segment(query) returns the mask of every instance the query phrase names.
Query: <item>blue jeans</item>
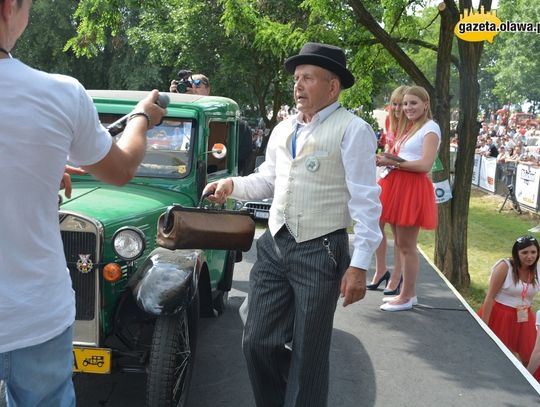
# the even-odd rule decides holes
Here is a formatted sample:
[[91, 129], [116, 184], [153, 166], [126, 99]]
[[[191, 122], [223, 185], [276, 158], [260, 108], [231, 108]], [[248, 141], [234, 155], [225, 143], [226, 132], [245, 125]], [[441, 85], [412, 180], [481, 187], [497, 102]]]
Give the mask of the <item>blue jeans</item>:
[[44, 343], [3, 353], [0, 353], [0, 380], [5, 381], [7, 402], [7, 407], [75, 407], [75, 394], [72, 379], [73, 355], [72, 350], [73, 326], [71, 326], [61, 334]]

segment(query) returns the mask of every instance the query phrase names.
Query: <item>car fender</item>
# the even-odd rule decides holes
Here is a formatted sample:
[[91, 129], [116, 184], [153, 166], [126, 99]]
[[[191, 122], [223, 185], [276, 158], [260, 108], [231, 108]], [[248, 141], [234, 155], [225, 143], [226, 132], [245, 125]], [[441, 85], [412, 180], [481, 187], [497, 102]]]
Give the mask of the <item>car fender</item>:
[[204, 253], [200, 250], [171, 250], [163, 248], [155, 248], [129, 282], [137, 305], [144, 311], [152, 315], [171, 314], [175, 313], [191, 302], [197, 291], [201, 267], [204, 262]]

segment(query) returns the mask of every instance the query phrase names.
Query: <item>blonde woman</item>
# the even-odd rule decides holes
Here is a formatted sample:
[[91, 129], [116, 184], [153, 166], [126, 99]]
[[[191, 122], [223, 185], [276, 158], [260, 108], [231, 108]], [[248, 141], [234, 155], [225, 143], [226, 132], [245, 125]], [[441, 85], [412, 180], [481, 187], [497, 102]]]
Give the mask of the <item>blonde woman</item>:
[[[376, 270], [371, 282], [366, 288], [369, 290], [377, 290], [381, 283], [385, 281], [384, 295], [398, 295], [402, 281], [401, 276], [401, 261], [396, 249], [394, 252], [394, 270], [392, 274], [388, 271], [386, 260], [387, 241], [385, 231], [385, 222], [380, 222], [380, 226], [383, 238], [376, 251]], [[389, 112], [385, 122], [385, 134], [386, 132], [384, 151], [389, 152], [393, 148], [398, 130], [398, 125], [402, 111], [402, 101], [404, 92], [409, 87], [402, 85], [395, 89], [392, 93], [390, 99]]]
[[440, 128], [432, 119], [429, 94], [423, 87], [413, 86], [406, 89], [403, 96], [402, 115], [405, 119], [400, 120], [398, 124], [398, 135], [390, 152], [394, 155], [382, 154], [377, 157], [377, 165], [392, 169], [379, 183], [382, 189], [380, 197], [382, 205], [381, 221], [391, 225], [394, 236], [394, 242], [402, 263], [403, 277], [403, 285], [398, 295], [394, 297], [386, 297], [381, 309], [385, 311], [400, 311], [412, 309], [417, 302], [416, 289], [416, 282], [419, 269], [419, 261], [416, 245], [420, 228], [435, 229], [437, 222], [437, 211], [432, 183], [428, 176], [436, 157], [441, 137]]

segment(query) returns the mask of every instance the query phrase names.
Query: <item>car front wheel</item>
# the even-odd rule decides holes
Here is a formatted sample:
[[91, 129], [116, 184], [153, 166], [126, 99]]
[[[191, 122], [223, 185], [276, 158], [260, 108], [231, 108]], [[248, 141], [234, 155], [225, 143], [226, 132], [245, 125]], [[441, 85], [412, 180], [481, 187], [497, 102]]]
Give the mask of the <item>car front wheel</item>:
[[194, 362], [196, 343], [196, 331], [198, 323], [199, 312], [198, 295], [189, 307], [184, 308], [179, 314], [159, 316], [155, 324], [152, 342], [147, 383], [147, 407], [186, 407]]

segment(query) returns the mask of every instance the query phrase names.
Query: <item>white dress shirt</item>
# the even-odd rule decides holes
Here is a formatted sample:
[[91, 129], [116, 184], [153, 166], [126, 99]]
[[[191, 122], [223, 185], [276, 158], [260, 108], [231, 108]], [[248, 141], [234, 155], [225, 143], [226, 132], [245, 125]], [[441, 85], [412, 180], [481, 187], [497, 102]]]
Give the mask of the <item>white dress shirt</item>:
[[[354, 234], [353, 251], [350, 265], [356, 267], [367, 270], [370, 264], [373, 253], [380, 243], [382, 236], [379, 225], [381, 206], [379, 198], [380, 188], [376, 182], [376, 174], [375, 155], [377, 144], [375, 135], [371, 127], [362, 119], [356, 116], [350, 123], [345, 132], [341, 145], [341, 153], [343, 165], [345, 170], [346, 182], [351, 198], [348, 204], [350, 215], [354, 222]], [[232, 197], [238, 199], [260, 199], [273, 197], [274, 193], [276, 158], [276, 146], [280, 139], [289, 135], [279, 130], [286, 126], [277, 125], [271, 135], [266, 150], [265, 162], [259, 166], [258, 171], [247, 176], [233, 178], [234, 188]], [[308, 136], [332, 113], [339, 107], [339, 102], [334, 102], [317, 113], [309, 123], [304, 123], [302, 112], [286, 120], [293, 120], [293, 129], [298, 125], [296, 151], [300, 152]]]

